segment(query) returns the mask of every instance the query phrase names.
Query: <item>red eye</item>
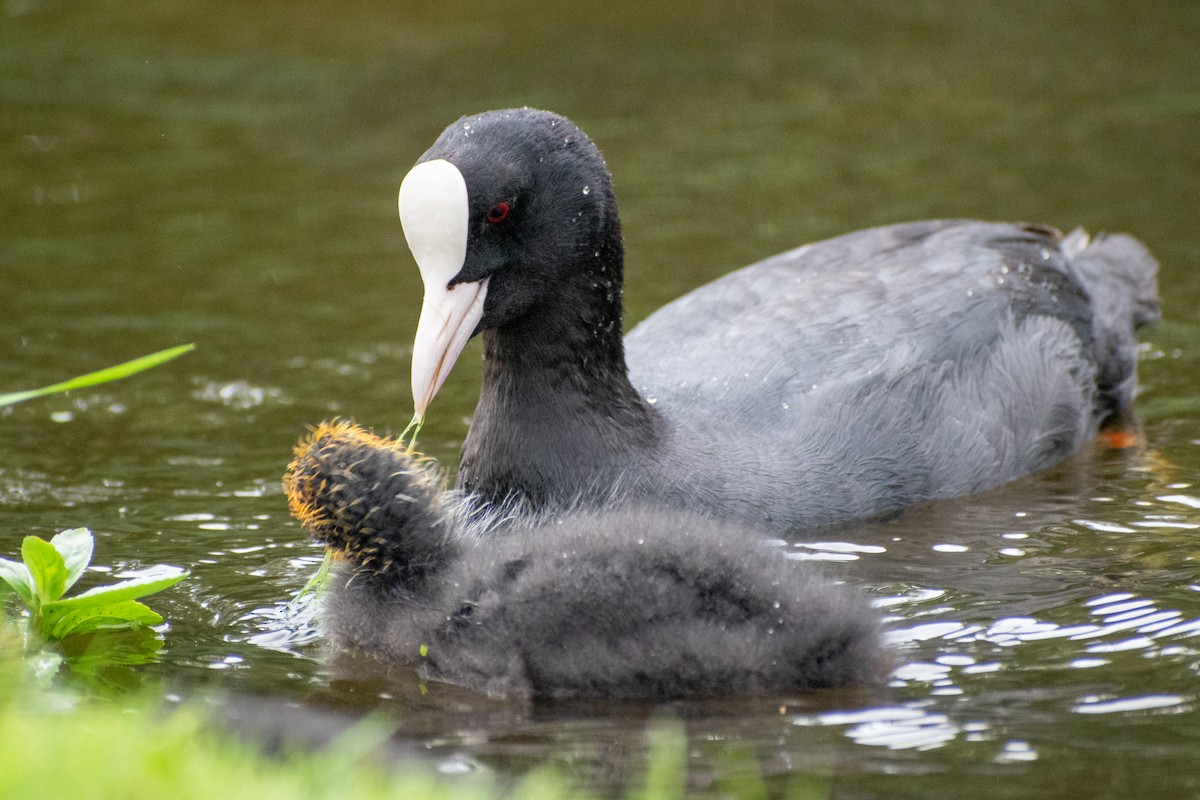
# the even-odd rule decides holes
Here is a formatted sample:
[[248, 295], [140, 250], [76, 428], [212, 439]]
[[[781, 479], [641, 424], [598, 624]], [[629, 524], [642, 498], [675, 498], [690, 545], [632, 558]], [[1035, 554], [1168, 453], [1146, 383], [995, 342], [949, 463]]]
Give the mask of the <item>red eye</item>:
[[495, 224], [502, 222], [507, 218], [510, 212], [510, 203], [502, 201], [492, 207], [485, 218], [488, 223]]

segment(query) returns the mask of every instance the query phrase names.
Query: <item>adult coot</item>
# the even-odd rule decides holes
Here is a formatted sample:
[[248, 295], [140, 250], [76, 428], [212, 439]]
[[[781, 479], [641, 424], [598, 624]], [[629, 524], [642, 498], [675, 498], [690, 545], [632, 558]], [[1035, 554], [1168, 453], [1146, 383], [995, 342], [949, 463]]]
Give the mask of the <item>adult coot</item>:
[[283, 483], [293, 512], [339, 559], [326, 598], [324, 624], [335, 646], [356, 646], [392, 662], [415, 665], [427, 676], [498, 695], [543, 698], [657, 698], [785, 691], [876, 684], [885, 677], [889, 660], [880, 642], [877, 616], [859, 598], [816, 577], [808, 563], [789, 561], [742, 530], [695, 515], [638, 508], [518, 517], [494, 516], [442, 492], [428, 466], [397, 444], [345, 422], [321, 425], [298, 448]]
[[482, 331], [486, 363], [481, 398], [463, 447], [459, 486], [493, 501], [518, 499], [536, 508], [605, 500], [611, 492], [796, 529], [889, 512], [919, 501], [980, 491], [1060, 461], [1129, 407], [1134, 390], [1135, 327], [1157, 317], [1154, 258], [1130, 236], [1062, 235], [1049, 227], [948, 220], [901, 224], [857, 232], [780, 254], [714, 281], [659, 310], [622, 339], [623, 245], [610, 175], [597, 147], [571, 121], [550, 112], [523, 109], [482, 113], [451, 124], [404, 179], [399, 194], [400, 220], [426, 287], [413, 357], [413, 390], [418, 415], [422, 415], [469, 337]]

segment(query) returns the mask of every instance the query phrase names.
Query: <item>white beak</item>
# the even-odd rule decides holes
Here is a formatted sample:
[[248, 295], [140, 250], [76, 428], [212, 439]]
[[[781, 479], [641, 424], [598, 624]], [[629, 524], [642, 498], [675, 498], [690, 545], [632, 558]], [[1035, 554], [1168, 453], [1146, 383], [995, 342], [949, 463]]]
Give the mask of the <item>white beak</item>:
[[414, 346], [412, 362], [412, 388], [416, 417], [423, 418], [427, 407], [442, 385], [482, 316], [488, 280], [448, 285], [461, 270], [466, 258], [469, 218], [468, 193], [462, 173], [446, 160], [435, 160], [416, 165], [403, 180], [399, 192], [399, 214], [407, 242], [420, 271], [425, 290]]

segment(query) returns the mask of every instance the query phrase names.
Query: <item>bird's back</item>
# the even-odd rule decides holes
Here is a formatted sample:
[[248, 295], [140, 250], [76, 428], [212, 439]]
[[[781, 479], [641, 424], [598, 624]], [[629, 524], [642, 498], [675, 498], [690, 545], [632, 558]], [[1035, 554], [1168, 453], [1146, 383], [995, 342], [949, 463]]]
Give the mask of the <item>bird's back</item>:
[[1134, 326], [1152, 316], [1154, 261], [1129, 237], [1114, 237], [1091, 244], [1039, 227], [964, 221], [932, 221], [862, 231], [789, 251], [723, 277], [667, 305], [629, 333], [626, 342], [631, 381], [676, 427], [681, 443], [700, 439], [722, 457], [702, 462], [724, 472], [689, 475], [691, 484], [720, 483], [714, 503], [760, 504], [798, 528], [892, 510], [921, 500], [979, 491], [1054, 463], [1082, 445], [1104, 419], [1130, 403], [1135, 349]]

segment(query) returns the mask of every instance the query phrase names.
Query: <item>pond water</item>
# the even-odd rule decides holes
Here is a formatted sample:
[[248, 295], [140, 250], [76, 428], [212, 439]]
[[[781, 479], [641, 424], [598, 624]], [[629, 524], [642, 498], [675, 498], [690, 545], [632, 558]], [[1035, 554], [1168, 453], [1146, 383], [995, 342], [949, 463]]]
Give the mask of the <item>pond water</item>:
[[[398, 737], [447, 770], [514, 773], [551, 756], [604, 791], [640, 768], [647, 720], [664, 714], [686, 720], [693, 790], [715, 794], [734, 750], [752, 753], [775, 787], [802, 775], [828, 797], [1109, 797], [1200, 796], [1200, 367], [1200, 139], [1200, 16], [1191, 2], [745, 2], [559, 4], [231, 2], [2, 0], [0, 13], [0, 391], [41, 385], [184, 341], [199, 345], [190, 356], [128, 381], [0, 410], [0, 551], [13, 553], [23, 535], [86, 525], [98, 534], [95, 580], [161, 563], [189, 567], [192, 578], [152, 602], [172, 623], [156, 659], [142, 666], [105, 666], [92, 679], [117, 686], [161, 681], [174, 696], [215, 690], [360, 713], [378, 707], [394, 718]], [[1059, 467], [990, 493], [779, 545], [791, 556], [822, 560], [832, 574], [869, 594], [888, 617], [899, 664], [887, 692], [629, 707], [522, 707], [358, 665], [356, 679], [331, 678], [309, 619], [287, 606], [321, 557], [287, 514], [278, 479], [304, 426], [337, 414], [396, 433], [412, 413], [406, 377], [421, 288], [395, 215], [400, 177], [447, 123], [463, 114], [529, 103], [571, 116], [602, 146], [614, 174], [627, 237], [627, 321], [732, 268], [797, 244], [873, 224], [940, 216], [1016, 219], [1135, 232], [1160, 257], [1165, 322], [1143, 335], [1139, 441], [1126, 448], [1098, 445]], [[440, 393], [421, 443], [452, 470], [479, 387], [477, 343]]]

